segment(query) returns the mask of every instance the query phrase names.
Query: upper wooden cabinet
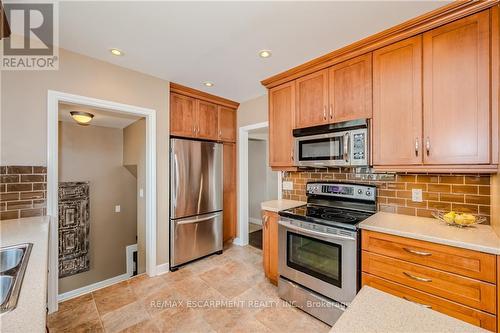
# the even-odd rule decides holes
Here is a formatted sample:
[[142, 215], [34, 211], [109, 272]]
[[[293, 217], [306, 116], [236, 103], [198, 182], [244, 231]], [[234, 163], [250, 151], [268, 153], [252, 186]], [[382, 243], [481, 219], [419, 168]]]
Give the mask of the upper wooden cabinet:
[[281, 168], [293, 167], [293, 138], [292, 133], [294, 126], [295, 102], [295, 82], [292, 81], [273, 88], [269, 90], [269, 157], [270, 167]]
[[194, 138], [217, 141], [232, 142], [236, 142], [236, 110], [239, 105], [238, 103], [173, 83], [170, 83], [170, 134], [176, 136]]
[[221, 106], [219, 106], [218, 112], [219, 130], [218, 137], [220, 141], [235, 142], [236, 140], [236, 110]]
[[373, 147], [372, 152], [374, 165], [410, 165], [422, 163], [422, 62], [422, 37], [420, 35], [385, 47], [373, 52]]
[[423, 56], [424, 122], [424, 143], [425, 149], [424, 160], [425, 164], [485, 164], [490, 163], [491, 127], [490, 112], [490, 15], [489, 11], [483, 11], [427, 32], [423, 36]]
[[328, 70], [323, 70], [303, 77], [296, 80], [296, 119], [295, 128], [301, 128], [324, 124], [328, 123]]
[[328, 69], [329, 82], [328, 93], [329, 99], [328, 114], [329, 118], [329, 122], [339, 122], [372, 117], [372, 54], [369, 53], [338, 64]]
[[196, 100], [193, 98], [173, 93], [170, 96], [170, 125], [171, 133], [176, 135], [183, 136], [187, 136], [191, 137], [196, 135], [196, 126], [195, 128], [196, 120]]
[[364, 118], [371, 118], [372, 114], [372, 55], [369, 53], [338, 64], [326, 69], [307, 75], [296, 80], [296, 128], [300, 128]]

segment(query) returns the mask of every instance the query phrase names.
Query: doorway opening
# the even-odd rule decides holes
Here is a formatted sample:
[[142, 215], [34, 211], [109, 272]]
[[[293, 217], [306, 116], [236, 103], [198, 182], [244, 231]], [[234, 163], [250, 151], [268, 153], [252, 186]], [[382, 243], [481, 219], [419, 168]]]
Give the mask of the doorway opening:
[[239, 175], [239, 180], [238, 195], [239, 199], [238, 238], [233, 242], [238, 245], [246, 245], [248, 244], [257, 248], [262, 248], [262, 232], [261, 203], [265, 201], [272, 200], [281, 199], [281, 173], [272, 171], [269, 165], [268, 122], [264, 122], [239, 128], [238, 152], [239, 154], [239, 161], [238, 165]]
[[146, 273], [150, 276], [156, 275], [156, 233], [155, 114], [153, 110], [63, 93], [49, 91], [48, 118], [48, 164], [47, 199], [48, 215], [52, 216], [49, 251], [48, 313], [57, 312], [57, 303], [125, 280], [136, 274]]

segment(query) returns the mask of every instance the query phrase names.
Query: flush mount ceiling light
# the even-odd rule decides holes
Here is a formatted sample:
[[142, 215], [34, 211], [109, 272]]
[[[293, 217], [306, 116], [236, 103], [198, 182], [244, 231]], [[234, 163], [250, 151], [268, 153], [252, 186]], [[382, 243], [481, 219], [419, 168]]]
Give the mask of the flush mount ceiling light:
[[209, 81], [204, 81], [203, 84], [204, 85], [207, 87], [211, 87], [214, 86], [214, 83]]
[[262, 50], [258, 52], [258, 55], [262, 58], [266, 58], [271, 57], [272, 53], [271, 54], [271, 50]]
[[116, 48], [111, 48], [110, 50], [111, 54], [115, 55], [116, 56], [120, 56], [124, 55], [124, 52]]
[[70, 114], [73, 119], [80, 125], [87, 126], [94, 116], [93, 114], [87, 112], [77, 111], [71, 111]]

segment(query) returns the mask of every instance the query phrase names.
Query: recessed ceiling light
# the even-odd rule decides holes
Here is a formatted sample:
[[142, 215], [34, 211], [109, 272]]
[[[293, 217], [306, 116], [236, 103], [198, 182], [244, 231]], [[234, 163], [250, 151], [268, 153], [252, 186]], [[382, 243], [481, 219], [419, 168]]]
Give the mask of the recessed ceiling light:
[[260, 52], [258, 53], [261, 58], [266, 58], [271, 57], [272, 53], [271, 54], [271, 50], [260, 50], [262, 51], [258, 51]]
[[115, 48], [111, 48], [110, 51], [113, 55], [118, 56], [120, 56], [124, 55], [124, 52], [120, 50]]
[[89, 125], [89, 123], [92, 119], [95, 116], [92, 114], [87, 112], [77, 111], [71, 111], [70, 114], [73, 119], [80, 125], [85, 125], [83, 126]]
[[214, 83], [209, 81], [204, 81], [203, 84], [204, 85], [207, 87], [211, 87], [214, 86]]

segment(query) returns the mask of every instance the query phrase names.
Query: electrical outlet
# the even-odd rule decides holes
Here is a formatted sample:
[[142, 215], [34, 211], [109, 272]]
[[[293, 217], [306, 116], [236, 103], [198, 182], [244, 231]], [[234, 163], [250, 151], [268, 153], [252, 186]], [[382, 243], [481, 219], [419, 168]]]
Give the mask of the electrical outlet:
[[412, 201], [415, 202], [422, 202], [423, 200], [422, 189], [412, 189]]
[[291, 181], [283, 181], [282, 186], [283, 190], [293, 190], [293, 182]]
[[139, 197], [142, 197], [140, 198], [144, 197], [144, 190], [141, 188], [139, 191]]
[[116, 205], [115, 208], [115, 212], [118, 213], [121, 211], [121, 206], [120, 205]]

